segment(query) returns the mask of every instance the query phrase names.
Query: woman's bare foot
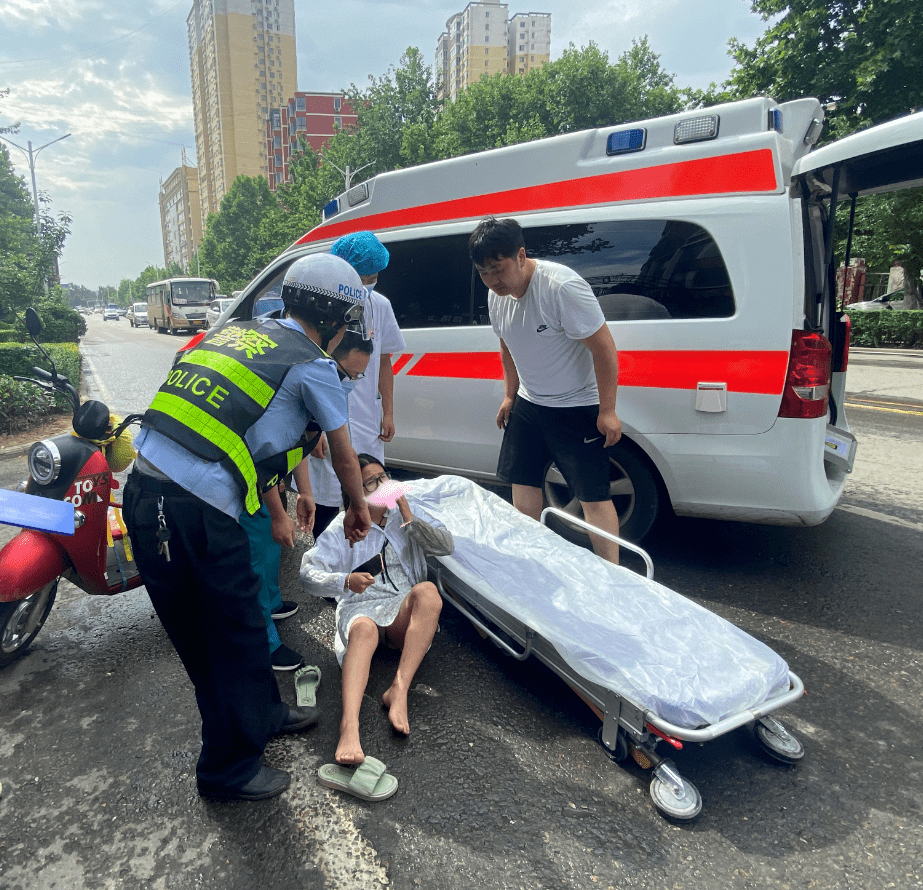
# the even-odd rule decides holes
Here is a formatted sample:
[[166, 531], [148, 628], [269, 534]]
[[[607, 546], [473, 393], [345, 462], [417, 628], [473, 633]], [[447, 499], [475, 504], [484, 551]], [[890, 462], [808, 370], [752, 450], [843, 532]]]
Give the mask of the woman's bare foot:
[[335, 756], [336, 763], [347, 765], [359, 765], [364, 761], [365, 756], [361, 746], [358, 726], [345, 726], [341, 724], [340, 737]]
[[409, 725], [407, 695], [406, 691], [399, 688], [393, 684], [383, 695], [382, 700], [389, 712], [389, 719], [395, 730], [405, 735], [409, 735], [410, 730]]

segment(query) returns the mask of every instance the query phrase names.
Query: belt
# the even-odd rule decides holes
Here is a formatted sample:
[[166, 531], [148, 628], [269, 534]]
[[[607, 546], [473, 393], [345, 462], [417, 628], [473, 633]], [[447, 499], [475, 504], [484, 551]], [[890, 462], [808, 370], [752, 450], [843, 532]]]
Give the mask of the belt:
[[143, 491], [160, 495], [181, 496], [187, 496], [194, 497], [196, 496], [175, 482], [168, 480], [160, 480], [134, 469], [130, 475], [128, 481], [137, 486]]

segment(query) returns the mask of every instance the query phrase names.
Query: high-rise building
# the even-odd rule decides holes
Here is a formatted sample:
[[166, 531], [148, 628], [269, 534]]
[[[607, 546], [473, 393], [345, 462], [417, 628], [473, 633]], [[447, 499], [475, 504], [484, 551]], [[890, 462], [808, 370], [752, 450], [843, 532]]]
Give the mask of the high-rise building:
[[283, 183], [289, 181], [289, 160], [300, 152], [300, 138], [304, 138], [313, 151], [319, 152], [330, 138], [339, 130], [348, 128], [356, 123], [357, 115], [341, 93], [312, 93], [299, 91], [282, 107], [272, 109], [266, 122], [265, 138], [268, 157], [268, 173], [270, 188], [274, 190]]
[[550, 61], [551, 28], [551, 13], [521, 13], [511, 17], [508, 24], [508, 73], [522, 75], [542, 66]]
[[187, 165], [184, 151], [182, 165], [174, 170], [166, 180], [160, 182], [159, 198], [165, 267], [169, 268], [174, 262], [186, 271], [190, 271], [190, 264], [202, 237], [202, 221], [199, 191], [199, 179], [197, 167]]
[[221, 199], [238, 175], [268, 175], [265, 122], [271, 108], [278, 108], [296, 91], [297, 81], [294, 0], [193, 0], [193, 6], [187, 20], [199, 185], [202, 219], [219, 209]]
[[486, 0], [468, 3], [465, 9], [449, 18], [437, 44], [435, 71], [441, 96], [453, 100], [459, 92], [479, 80], [485, 74], [505, 73], [522, 75], [547, 63], [550, 59], [551, 14], [547, 13], [515, 14], [511, 20], [507, 18], [508, 4]]

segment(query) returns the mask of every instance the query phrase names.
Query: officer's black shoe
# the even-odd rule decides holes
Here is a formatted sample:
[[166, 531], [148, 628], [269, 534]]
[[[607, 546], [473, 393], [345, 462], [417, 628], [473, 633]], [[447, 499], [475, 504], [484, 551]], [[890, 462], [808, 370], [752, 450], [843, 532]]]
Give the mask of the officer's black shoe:
[[199, 784], [198, 789], [201, 796], [213, 799], [255, 801], [268, 799], [277, 796], [290, 787], [291, 777], [287, 771], [276, 769], [262, 764], [259, 770], [255, 776], [241, 787], [236, 789], [218, 788], [213, 789]]
[[294, 671], [301, 667], [305, 664], [304, 659], [300, 654], [283, 644], [282, 644], [271, 653], [271, 662], [273, 670], [278, 671]]
[[275, 620], [279, 620], [287, 618], [295, 614], [299, 610], [299, 605], [296, 601], [286, 600], [281, 600], [281, 606], [274, 610], [273, 611], [271, 617]]
[[282, 727], [278, 730], [277, 734], [285, 734], [299, 732], [309, 728], [316, 724], [318, 719], [319, 713], [317, 708], [308, 706], [297, 707], [295, 706], [289, 706], [289, 712], [285, 722]]

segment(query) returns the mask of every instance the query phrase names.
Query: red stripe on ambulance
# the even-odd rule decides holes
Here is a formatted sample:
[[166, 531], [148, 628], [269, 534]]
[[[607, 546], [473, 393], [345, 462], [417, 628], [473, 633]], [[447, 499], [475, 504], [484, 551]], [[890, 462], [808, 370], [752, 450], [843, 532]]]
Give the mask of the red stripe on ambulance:
[[297, 243], [302, 244], [334, 237], [353, 231], [368, 229], [379, 230], [461, 219], [637, 200], [703, 195], [764, 192], [774, 192], [779, 188], [772, 151], [768, 148], [751, 151], [586, 177], [423, 205], [363, 216], [319, 226], [304, 235]]
[[[619, 350], [619, 386], [695, 390], [700, 382], [725, 383], [729, 392], [780, 395], [783, 389], [789, 358], [787, 351], [697, 351], [689, 350], [663, 351], [659, 350], [641, 351]], [[425, 353], [407, 372], [406, 376], [463, 379], [502, 380], [503, 376], [499, 351], [482, 353]], [[395, 374], [405, 365], [401, 358], [395, 365]]]

